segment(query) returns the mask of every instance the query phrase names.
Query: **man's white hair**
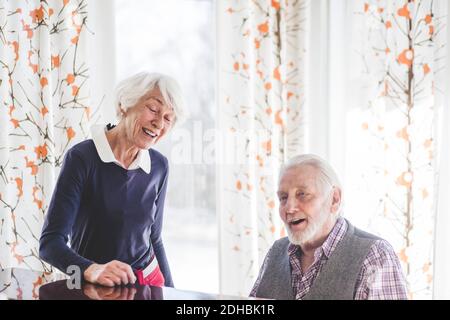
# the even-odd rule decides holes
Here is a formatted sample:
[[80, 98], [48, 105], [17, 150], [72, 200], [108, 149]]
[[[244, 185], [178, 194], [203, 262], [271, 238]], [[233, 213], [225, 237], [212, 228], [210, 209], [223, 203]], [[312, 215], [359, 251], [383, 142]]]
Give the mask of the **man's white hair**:
[[122, 118], [122, 111], [125, 111], [136, 104], [143, 96], [156, 87], [159, 89], [166, 104], [173, 108], [175, 115], [174, 125], [183, 122], [186, 116], [181, 89], [176, 80], [169, 76], [158, 73], [140, 72], [119, 82], [115, 91], [115, 101], [116, 115], [120, 121]]
[[343, 202], [343, 190], [337, 174], [330, 164], [329, 164], [322, 158], [316, 155], [312, 154], [302, 154], [295, 157], [291, 159], [281, 168], [279, 178], [280, 182], [284, 174], [288, 169], [294, 168], [306, 165], [309, 165], [319, 170], [318, 177], [318, 186], [323, 194], [327, 186], [336, 187], [340, 189], [341, 193], [341, 203], [338, 212], [337, 216], [340, 216], [342, 214]]

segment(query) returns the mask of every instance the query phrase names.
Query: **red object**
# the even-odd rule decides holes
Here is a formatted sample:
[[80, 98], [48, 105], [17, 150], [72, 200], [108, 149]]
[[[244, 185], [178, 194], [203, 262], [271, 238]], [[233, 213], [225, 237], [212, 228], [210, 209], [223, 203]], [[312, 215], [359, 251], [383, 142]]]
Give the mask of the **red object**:
[[165, 280], [155, 257], [154, 256], [151, 262], [145, 269], [141, 269], [137, 270], [136, 274], [140, 285], [148, 285], [160, 287], [164, 286]]

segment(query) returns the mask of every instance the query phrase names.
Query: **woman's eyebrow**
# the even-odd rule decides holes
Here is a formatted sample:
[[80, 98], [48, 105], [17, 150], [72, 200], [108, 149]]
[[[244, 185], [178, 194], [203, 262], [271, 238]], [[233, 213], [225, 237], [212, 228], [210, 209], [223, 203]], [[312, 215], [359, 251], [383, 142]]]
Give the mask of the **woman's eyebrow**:
[[151, 99], [155, 100], [161, 104], [162, 106], [164, 104], [162, 100], [156, 97], [148, 97]]

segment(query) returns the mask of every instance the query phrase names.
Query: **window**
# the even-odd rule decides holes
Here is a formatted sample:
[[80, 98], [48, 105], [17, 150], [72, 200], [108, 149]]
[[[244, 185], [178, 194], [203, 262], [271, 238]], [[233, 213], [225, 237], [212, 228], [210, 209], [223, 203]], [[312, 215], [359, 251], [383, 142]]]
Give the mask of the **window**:
[[204, 158], [208, 142], [212, 145], [215, 113], [214, 92], [215, 77], [214, 68], [214, 1], [196, 1], [192, 0], [164, 1], [116, 0], [115, 6], [116, 22], [116, 59], [117, 79], [121, 79], [143, 70], [166, 73], [177, 79], [182, 87], [186, 106], [190, 114], [189, 119], [180, 127], [176, 128], [155, 147], [169, 159], [170, 169], [168, 192], [166, 198], [163, 235], [166, 250], [175, 284], [178, 289], [207, 292], [218, 292], [218, 264], [217, 227], [215, 209], [215, 163]]

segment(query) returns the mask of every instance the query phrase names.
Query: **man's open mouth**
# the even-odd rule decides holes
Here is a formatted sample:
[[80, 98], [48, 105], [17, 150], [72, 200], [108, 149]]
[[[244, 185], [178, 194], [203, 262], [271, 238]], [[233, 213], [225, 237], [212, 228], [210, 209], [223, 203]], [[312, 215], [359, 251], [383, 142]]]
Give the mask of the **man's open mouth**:
[[304, 222], [305, 221], [307, 220], [305, 219], [295, 219], [289, 222], [291, 225], [298, 225]]

